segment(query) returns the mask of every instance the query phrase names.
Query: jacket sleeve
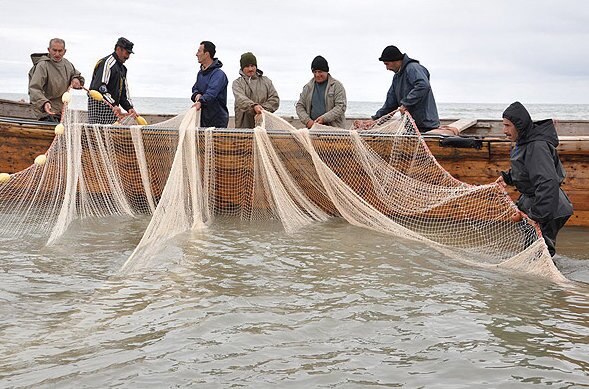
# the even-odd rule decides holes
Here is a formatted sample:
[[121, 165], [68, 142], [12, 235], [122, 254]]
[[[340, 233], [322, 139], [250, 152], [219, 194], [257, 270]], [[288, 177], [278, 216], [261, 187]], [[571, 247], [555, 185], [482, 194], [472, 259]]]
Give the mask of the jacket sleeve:
[[83, 86], [85, 82], [85, 80], [83, 76], [81, 76], [81, 74], [72, 64], [73, 74], [73, 75], [70, 80], [70, 84], [74, 78], [76, 78], [81, 82], [79, 83]]
[[296, 108], [297, 115], [304, 126], [310, 120], [311, 120], [309, 111], [307, 111], [311, 107], [307, 107], [305, 101], [308, 94], [310, 93], [309, 88], [310, 88], [307, 83], [303, 88], [303, 90], [300, 95], [300, 97], [295, 106]]
[[251, 109], [256, 103], [252, 100], [246, 95], [245, 86], [244, 84], [245, 80], [241, 77], [237, 79], [232, 83], [232, 89], [237, 107], [243, 111], [247, 111]]
[[405, 71], [408, 82], [413, 87], [405, 97], [400, 102], [404, 107], [410, 107], [415, 105], [421, 101], [429, 92], [431, 88], [427, 75], [422, 67], [415, 64], [410, 64]]
[[266, 111], [271, 112], [275, 112], [279, 107], [280, 100], [277, 92], [273, 85], [272, 81], [269, 79], [267, 79], [268, 92], [268, 96], [267, 100], [263, 103], [261, 105]]
[[197, 79], [194, 84], [192, 88], [192, 92], [191, 99], [193, 102], [195, 101], [196, 97], [197, 94], [201, 94], [202, 96], [202, 92], [198, 90], [198, 76], [197, 74]]
[[113, 62], [109, 60], [113, 57], [108, 57], [108, 59], [102, 59], [97, 62], [94, 69], [92, 81], [89, 89], [96, 90], [100, 92], [109, 103], [114, 104], [114, 100], [108, 91], [107, 86], [109, 82], [111, 73], [111, 69]]
[[43, 105], [47, 102], [49, 102], [44, 93], [44, 87], [47, 81], [47, 70], [43, 62], [39, 62], [36, 66], [31, 78], [29, 82], [29, 89], [30, 103], [35, 107], [43, 111]]
[[322, 114], [323, 118], [326, 123], [330, 123], [335, 121], [342, 116], [345, 115], [346, 108], [347, 106], [347, 102], [345, 90], [342, 83], [337, 80], [334, 84], [334, 107], [323, 115]]
[[202, 95], [200, 99], [201, 103], [206, 105], [207, 102], [213, 100], [218, 97], [222, 90], [228, 86], [228, 80], [224, 72], [218, 69], [217, 68], [211, 76], [207, 89]]
[[394, 84], [392, 84], [388, 91], [386, 99], [384, 104], [372, 117], [373, 121], [385, 115], [390, 113], [399, 107], [399, 103], [397, 100], [396, 95], [394, 89]]
[[530, 181], [533, 185], [535, 189], [535, 193], [531, 210], [531, 218], [539, 222], [546, 222], [552, 219], [554, 214], [557, 210], [559, 201], [559, 194], [560, 188], [559, 179], [554, 162], [554, 156], [548, 143], [543, 141], [539, 141], [528, 144], [525, 165], [528, 171]]
[[128, 112], [129, 110], [133, 108], [133, 104], [131, 100], [128, 85], [127, 79], [125, 76], [123, 86], [121, 93], [120, 104], [123, 109]]

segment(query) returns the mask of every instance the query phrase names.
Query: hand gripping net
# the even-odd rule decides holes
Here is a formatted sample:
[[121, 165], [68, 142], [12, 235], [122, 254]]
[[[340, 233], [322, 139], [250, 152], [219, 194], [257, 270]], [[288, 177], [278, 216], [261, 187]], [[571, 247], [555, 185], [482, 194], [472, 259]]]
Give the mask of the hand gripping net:
[[366, 131], [346, 130], [317, 125], [310, 129], [296, 129], [278, 116], [264, 112], [260, 125], [253, 130], [199, 128], [200, 117], [198, 111], [191, 110], [163, 123], [145, 126], [88, 124], [84, 112], [65, 110], [64, 133], [56, 136], [46, 155], [47, 161], [12, 175], [8, 181], [0, 184], [0, 236], [48, 235], [48, 244], [55, 244], [75, 218], [147, 214], [153, 215], [141, 241], [121, 271], [125, 273], [148, 267], [156, 252], [166, 240], [184, 231], [206, 228], [220, 214], [253, 221], [278, 219], [289, 233], [304, 232], [304, 226], [340, 216], [352, 224], [386, 234], [423, 243], [454, 259], [480, 266], [515, 269], [559, 281], [565, 280], [553, 264], [536, 225], [528, 220], [511, 221], [516, 208], [505, 192], [496, 184], [474, 186], [456, 180], [439, 165], [428, 149], [408, 114], [396, 120], [389, 117]]

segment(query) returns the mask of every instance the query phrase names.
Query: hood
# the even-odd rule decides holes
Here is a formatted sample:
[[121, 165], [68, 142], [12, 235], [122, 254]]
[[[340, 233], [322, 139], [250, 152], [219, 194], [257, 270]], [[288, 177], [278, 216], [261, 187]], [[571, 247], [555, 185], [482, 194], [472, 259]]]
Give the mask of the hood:
[[48, 53], [34, 53], [30, 55], [33, 65], [35, 65], [40, 62], [43, 61], [49, 61], [51, 60], [48, 55]]
[[419, 63], [419, 61], [411, 58], [406, 54], [404, 54], [403, 61], [398, 73], [402, 73], [408, 64], [413, 62], [418, 63]]
[[[263, 71], [259, 69], [257, 69], [255, 74], [250, 78], [255, 78], [260, 77], [263, 75]], [[245, 78], [249, 78], [243, 71], [244, 70], [240, 70], [239, 73], [239, 75]]]
[[502, 117], [512, 122], [518, 131], [517, 144], [522, 145], [534, 141], [541, 140], [550, 143], [555, 147], [559, 144], [558, 136], [552, 119], [533, 122], [529, 113], [525, 107], [519, 102], [514, 102], [504, 111]]
[[221, 61], [216, 58], [215, 57], [212, 63], [207, 69], [203, 71], [203, 74], [205, 74], [217, 68], [221, 68], [223, 65]]

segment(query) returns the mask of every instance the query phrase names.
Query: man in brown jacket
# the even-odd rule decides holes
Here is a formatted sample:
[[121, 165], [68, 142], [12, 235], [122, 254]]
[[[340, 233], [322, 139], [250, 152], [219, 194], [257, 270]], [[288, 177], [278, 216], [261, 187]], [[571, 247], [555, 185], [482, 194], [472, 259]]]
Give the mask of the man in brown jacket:
[[255, 128], [255, 115], [260, 114], [263, 110], [274, 112], [278, 109], [280, 100], [271, 80], [267, 77], [263, 76], [263, 72], [257, 68], [257, 60], [253, 53], [248, 52], [241, 55], [240, 62], [240, 77], [235, 80], [232, 85], [233, 92], [235, 99], [235, 124], [236, 128]]
[[347, 105], [346, 93], [343, 85], [329, 74], [329, 67], [325, 58], [321, 56], [316, 56], [312, 62], [311, 67], [313, 74], [313, 78], [304, 87], [296, 106], [296, 111], [300, 120], [307, 128], [311, 128], [315, 123], [341, 128], [345, 128], [345, 112]]
[[54, 38], [49, 41], [48, 53], [39, 53], [31, 54], [31, 59], [34, 66], [29, 72], [29, 91], [30, 101], [34, 108], [36, 115], [40, 120], [58, 122], [60, 121], [63, 104], [61, 98], [63, 94], [68, 90], [70, 86], [75, 89], [81, 89], [84, 84], [84, 79], [79, 72], [68, 60], [63, 57], [66, 52], [64, 39]]

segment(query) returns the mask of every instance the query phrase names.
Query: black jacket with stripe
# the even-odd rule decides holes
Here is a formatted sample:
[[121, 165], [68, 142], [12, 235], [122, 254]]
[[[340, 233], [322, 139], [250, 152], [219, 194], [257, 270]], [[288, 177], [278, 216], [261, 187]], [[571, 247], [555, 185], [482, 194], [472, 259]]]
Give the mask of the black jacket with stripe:
[[127, 79], [127, 69], [122, 62], [119, 61], [115, 53], [113, 53], [99, 60], [96, 64], [93, 73], [90, 89], [96, 90], [103, 94], [104, 98], [114, 106], [121, 105], [121, 107], [127, 111], [133, 107], [129, 94]]

